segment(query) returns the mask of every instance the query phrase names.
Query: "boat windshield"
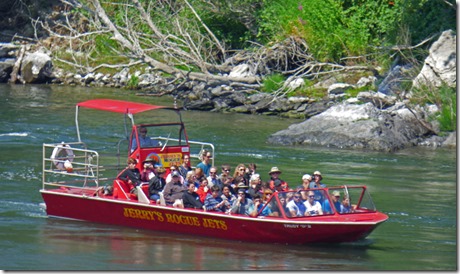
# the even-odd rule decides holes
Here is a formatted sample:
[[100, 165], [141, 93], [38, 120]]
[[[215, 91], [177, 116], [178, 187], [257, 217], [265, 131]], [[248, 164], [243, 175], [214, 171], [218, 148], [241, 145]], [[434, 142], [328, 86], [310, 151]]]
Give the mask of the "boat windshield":
[[[177, 123], [172, 124], [152, 125], [142, 125], [137, 128], [138, 132], [141, 139], [141, 148], [161, 147], [165, 145], [170, 146], [178, 146], [187, 145], [187, 139], [185, 133], [183, 124]], [[133, 135], [131, 138], [132, 142], [131, 147], [131, 151], [133, 151], [137, 148], [136, 139]]]
[[[362, 213], [369, 212], [375, 212], [376, 209], [371, 197], [365, 186], [338, 186], [321, 189], [315, 189], [280, 192], [275, 192], [275, 194], [259, 212], [259, 216], [268, 216], [293, 218], [297, 217], [342, 214]], [[320, 212], [314, 212], [315, 208]], [[309, 210], [313, 212], [308, 213]]]

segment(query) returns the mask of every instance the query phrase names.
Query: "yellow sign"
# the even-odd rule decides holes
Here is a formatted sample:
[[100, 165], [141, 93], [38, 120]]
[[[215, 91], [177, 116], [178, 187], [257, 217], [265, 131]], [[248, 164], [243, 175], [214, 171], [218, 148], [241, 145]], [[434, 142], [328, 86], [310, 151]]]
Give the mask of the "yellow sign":
[[153, 210], [147, 210], [131, 208], [124, 208], [124, 217], [129, 218], [146, 220], [153, 221], [166, 222], [180, 225], [184, 225], [209, 228], [216, 229], [227, 230], [228, 228], [225, 221], [213, 219], [214, 218], [204, 218], [193, 216], [187, 216], [179, 214], [164, 213]]

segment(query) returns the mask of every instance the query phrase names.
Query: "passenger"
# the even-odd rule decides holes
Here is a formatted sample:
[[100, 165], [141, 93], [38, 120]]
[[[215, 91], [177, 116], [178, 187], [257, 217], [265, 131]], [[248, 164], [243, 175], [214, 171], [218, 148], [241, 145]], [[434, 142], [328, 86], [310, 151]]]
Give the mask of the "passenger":
[[201, 161], [198, 165], [197, 163], [197, 168], [201, 168], [205, 176], [208, 177], [209, 175], [210, 167], [211, 169], [212, 165], [210, 162], [212, 158], [212, 154], [211, 152], [206, 150], [202, 150], [201, 157]]
[[244, 175], [247, 181], [250, 182], [250, 180], [251, 176], [257, 173], [256, 171], [257, 169], [257, 165], [254, 163], [250, 163], [246, 169], [245, 175]]
[[245, 175], [246, 173], [246, 168], [244, 164], [239, 164], [236, 168], [233, 176], [235, 185], [238, 185], [238, 183], [242, 182], [247, 186], [249, 186], [249, 181], [246, 177]]
[[261, 189], [260, 191], [261, 191], [262, 194], [266, 189], [267, 191], [267, 189], [273, 192], [270, 188], [270, 186], [269, 182], [265, 181], [261, 181], [260, 185]]
[[302, 182], [301, 186], [303, 190], [308, 190], [310, 186], [310, 184], [313, 178], [312, 177], [310, 174], [304, 174], [302, 177]]
[[211, 186], [217, 185], [221, 191], [223, 186], [223, 185], [221, 181], [217, 175], [217, 168], [213, 166], [210, 170], [209, 172], [209, 176], [207, 178], [208, 182], [208, 186], [211, 188], [213, 187]]
[[288, 183], [279, 178], [279, 176], [282, 172], [277, 168], [279, 167], [272, 167], [269, 173], [269, 174], [271, 177], [269, 181], [270, 185], [270, 189], [273, 191], [282, 191], [284, 185], [284, 188], [288, 188]]
[[235, 195], [236, 195], [236, 191], [234, 187], [232, 186], [233, 178], [231, 177], [229, 177], [225, 174], [224, 174], [221, 176], [221, 180], [223, 184], [223, 188], [227, 186], [232, 194]]
[[237, 194], [240, 189], [244, 190], [244, 191], [246, 195], [245, 197], [248, 199], [252, 199], [248, 193], [248, 187], [242, 182], [240, 182], [235, 188], [235, 192], [236, 190]]
[[155, 161], [152, 159], [148, 158], [143, 161], [143, 169], [140, 174], [141, 181], [145, 182], [149, 182], [153, 177], [155, 177], [154, 167]]
[[[266, 202], [265, 204], [262, 199], [260, 194], [257, 194], [253, 199], [254, 205], [254, 209], [250, 214], [250, 216], [254, 217], [261, 216], [269, 216], [273, 214], [271, 210], [268, 206], [265, 206]], [[262, 212], [259, 212], [261, 211], [262, 209]]]
[[[263, 194], [259, 194], [259, 197], [261, 197], [261, 203], [264, 204], [258, 208], [259, 213], [262, 206], [267, 205], [259, 215], [262, 216], [280, 216], [278, 204], [275, 198], [273, 198], [270, 202], [270, 199], [272, 195], [273, 194], [271, 190], [267, 189]], [[255, 200], [254, 203], [256, 204]]]
[[196, 183], [196, 178], [195, 171], [193, 170], [189, 171], [188, 171], [186, 176], [184, 180], [184, 184], [187, 186], [191, 184], [194, 185], [197, 189], [199, 186], [200, 185]]
[[190, 156], [187, 154], [183, 154], [182, 157], [182, 164], [180, 165], [178, 170], [182, 177], [185, 178], [186, 178], [188, 172], [192, 170], [190, 162]]
[[[213, 186], [211, 189], [211, 193], [208, 193], [205, 199], [204, 205], [207, 212], [208, 211], [226, 212], [228, 210], [227, 209], [231, 207], [227, 204], [225, 202], [220, 196], [220, 188], [217, 186]], [[229, 207], [227, 208], [226, 204]]]
[[[283, 195], [279, 195], [280, 207], [282, 207], [286, 216], [287, 217], [291, 217], [290, 211], [287, 207], [287, 198]], [[279, 211], [279, 216], [282, 216], [281, 211]]]
[[221, 196], [222, 200], [227, 201], [229, 206], [231, 206], [236, 199], [236, 196], [232, 193], [230, 189], [231, 187], [227, 185], [224, 185], [222, 189], [222, 194]]
[[300, 191], [300, 192], [302, 196], [302, 200], [305, 201], [308, 199], [308, 192], [311, 180], [312, 180], [312, 177], [308, 174], [304, 174], [302, 177], [302, 185], [298, 186], [296, 190]]
[[314, 181], [310, 183], [310, 188], [324, 188], [327, 186], [323, 183], [322, 182], [322, 176], [320, 172], [321, 171], [316, 171], [312, 174], [314, 174], [314, 178], [313, 179]]
[[314, 191], [309, 191], [308, 194], [308, 200], [305, 202], [304, 203], [306, 209], [305, 212], [305, 216], [310, 216], [323, 215], [323, 211], [321, 205], [318, 201], [315, 200], [315, 195]]
[[140, 185], [142, 183], [141, 178], [140, 172], [138, 168], [136, 168], [137, 160], [133, 158], [129, 157], [127, 161], [127, 166], [122, 172], [121, 171], [117, 177], [117, 179], [121, 180], [129, 184], [130, 193], [134, 193], [137, 197], [137, 191], [136, 186]]
[[354, 211], [354, 210], [353, 206], [350, 205], [350, 201], [348, 197], [346, 196], [345, 195], [340, 206], [340, 213], [353, 213]]
[[150, 199], [155, 201], [158, 205], [160, 202], [160, 194], [163, 190], [164, 189], [166, 184], [166, 180], [164, 178], [165, 172], [165, 168], [161, 166], [159, 166], [155, 168], [155, 174], [156, 176], [149, 180], [149, 195]]
[[207, 178], [202, 178], [200, 182], [200, 185], [196, 191], [197, 194], [199, 195], [200, 199], [201, 202], [204, 203], [204, 201], [208, 193], [211, 194], [211, 191], [209, 187], [208, 188], [208, 183]]
[[[333, 191], [331, 196], [330, 197], [333, 202], [334, 207], [337, 212], [340, 212], [340, 208], [341, 204], [340, 199], [340, 192], [335, 190], [336, 191]], [[333, 211], [330, 204], [329, 199], [325, 199], [325, 200], [323, 203], [324, 213], [327, 214], [333, 214]]]
[[245, 194], [246, 196], [245, 190], [241, 187], [238, 191], [238, 196], [237, 198], [232, 205], [231, 209], [231, 213], [238, 214], [247, 215], [248, 217], [250, 213], [254, 211], [254, 204], [252, 200], [248, 199], [246, 199]]
[[256, 173], [257, 174], [253, 174], [250, 179], [250, 185], [248, 191], [248, 193], [252, 199], [256, 194], [260, 194], [261, 192], [261, 184], [260, 175]]
[[[147, 136], [147, 128], [145, 127], [139, 127], [139, 140], [141, 148], [148, 147], [155, 147], [160, 145], [159, 141], [158, 140], [154, 140]], [[131, 152], [133, 152], [137, 147], [137, 142], [135, 138], [133, 138], [132, 143], [132, 147]]]
[[221, 167], [221, 175], [220, 173], [219, 177], [223, 183], [224, 179], [223, 181], [222, 176], [224, 176], [224, 174], [227, 178], [231, 177], [230, 174], [231, 170], [231, 166], [228, 164], [223, 164]]
[[297, 192], [293, 195], [293, 199], [288, 202], [286, 206], [290, 213], [291, 217], [299, 217], [304, 216], [306, 208], [304, 203], [302, 202], [300, 193]]
[[188, 186], [188, 190], [184, 192], [182, 198], [184, 206], [184, 208], [188, 208], [203, 209], [203, 203], [200, 201], [199, 196], [195, 191], [195, 187], [194, 184], [189, 184]]
[[195, 183], [198, 183], [198, 185], [201, 183], [202, 179], [207, 177], [204, 173], [202, 169], [198, 167], [194, 169], [195, 175]]
[[[172, 179], [172, 174], [174, 171], [178, 171], [178, 167], [176, 165], [172, 165], [170, 168], [170, 172], [166, 177], [166, 182], [169, 183]], [[178, 172], [180, 180], [182, 184], [184, 183], [184, 179], [180, 174], [179, 172]]]
[[166, 204], [167, 205], [173, 205], [177, 199], [182, 199], [183, 193], [183, 192], [187, 191], [187, 187], [183, 184], [180, 181], [179, 177], [177, 176], [173, 176], [173, 180], [164, 187], [163, 194]]

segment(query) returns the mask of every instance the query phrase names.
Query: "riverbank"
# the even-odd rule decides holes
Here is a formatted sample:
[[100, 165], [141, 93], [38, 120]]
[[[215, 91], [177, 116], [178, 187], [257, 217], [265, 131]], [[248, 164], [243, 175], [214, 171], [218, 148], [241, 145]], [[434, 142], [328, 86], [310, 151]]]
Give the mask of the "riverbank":
[[[295, 145], [314, 145], [375, 150], [389, 152], [413, 146], [440, 147], [456, 148], [456, 132], [442, 132], [439, 124], [434, 118], [440, 110], [435, 104], [415, 105], [409, 101], [413, 95], [409, 92], [401, 92], [403, 81], [412, 80], [414, 88], [430, 85], [435, 89], [444, 83], [455, 84], [456, 63], [449, 58], [455, 50], [456, 35], [451, 31], [445, 31], [432, 46], [423, 68], [416, 77], [411, 77], [414, 68], [409, 65], [397, 65], [383, 76], [360, 72], [338, 72], [319, 79], [311, 88], [324, 91], [324, 96], [319, 97], [297, 96], [286, 96], [282, 94], [261, 92], [260, 85], [243, 84], [230, 81], [231, 77], [241, 79], [247, 77], [254, 77], [248, 64], [237, 65], [228, 75], [222, 75], [222, 78], [229, 77], [228, 81], [220, 82], [192, 80], [178, 82], [172, 77], [165, 77], [154, 71], [136, 71], [132, 74], [128, 67], [112, 75], [100, 73], [74, 74], [54, 68], [51, 55], [42, 48], [36, 50], [29, 45], [0, 44], [1, 69], [0, 82], [21, 83], [45, 83], [59, 85], [76, 85], [100, 87], [130, 88], [135, 90], [139, 96], [172, 96], [181, 102], [184, 108], [192, 110], [269, 115], [301, 119], [306, 121], [274, 133], [268, 139], [268, 143]], [[293, 93], [298, 89], [305, 88], [307, 79], [292, 77], [285, 82], [285, 89]]]

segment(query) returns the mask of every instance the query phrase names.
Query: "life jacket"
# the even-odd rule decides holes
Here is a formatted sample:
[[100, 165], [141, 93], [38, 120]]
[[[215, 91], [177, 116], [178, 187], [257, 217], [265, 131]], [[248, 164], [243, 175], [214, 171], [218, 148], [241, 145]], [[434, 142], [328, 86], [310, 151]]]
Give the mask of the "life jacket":
[[288, 183], [278, 178], [275, 180], [270, 180], [269, 184], [269, 188], [273, 191], [283, 191], [283, 190], [288, 188]]

